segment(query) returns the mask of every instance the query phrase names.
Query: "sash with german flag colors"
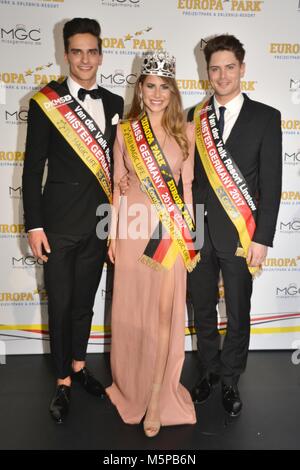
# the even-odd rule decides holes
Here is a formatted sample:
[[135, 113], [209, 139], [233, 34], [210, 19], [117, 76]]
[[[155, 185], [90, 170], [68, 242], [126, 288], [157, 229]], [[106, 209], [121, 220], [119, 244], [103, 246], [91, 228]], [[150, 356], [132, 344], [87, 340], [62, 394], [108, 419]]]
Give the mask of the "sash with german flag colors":
[[[210, 184], [229, 218], [236, 228], [239, 236], [240, 246], [237, 250], [236, 255], [246, 257], [249, 249], [256, 226], [254, 215], [257, 209], [253, 198], [246, 181], [234, 160], [226, 148], [220, 134], [217, 123], [217, 118], [212, 104], [209, 100], [195, 107], [194, 117], [196, 136], [196, 143], [199, 155]], [[260, 268], [247, 266], [250, 272], [254, 277], [260, 270]]]
[[52, 123], [84, 163], [95, 176], [105, 193], [109, 202], [112, 202], [111, 160], [109, 146], [103, 134], [93, 119], [70, 94], [66, 93], [66, 88], [54, 81], [53, 81], [33, 96], [32, 100], [35, 100]]
[[142, 188], [148, 196], [155, 209], [159, 219], [159, 223], [149, 241], [140, 261], [155, 269], [171, 269], [174, 264], [179, 253], [182, 257], [186, 268], [189, 272], [193, 270], [200, 258], [199, 252], [196, 250], [194, 241], [195, 235], [195, 226], [193, 220], [180, 195], [169, 165], [155, 136], [146, 113], [138, 120], [129, 120], [121, 122], [121, 127], [126, 147]]

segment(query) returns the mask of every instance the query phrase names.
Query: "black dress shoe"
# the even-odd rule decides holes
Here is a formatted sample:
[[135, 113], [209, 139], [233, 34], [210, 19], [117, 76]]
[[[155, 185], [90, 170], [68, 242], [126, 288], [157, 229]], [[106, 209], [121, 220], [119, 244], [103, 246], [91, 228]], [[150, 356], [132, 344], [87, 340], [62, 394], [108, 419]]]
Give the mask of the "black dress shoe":
[[214, 373], [210, 373], [206, 378], [206, 376], [201, 379], [194, 388], [191, 393], [192, 399], [194, 403], [196, 403], [200, 404], [205, 402], [210, 396], [215, 386], [216, 386], [220, 379], [219, 375]]
[[70, 396], [70, 391], [71, 387], [64, 385], [58, 385], [55, 392], [54, 396], [50, 404], [49, 410], [51, 415], [55, 422], [59, 424], [63, 423], [63, 422], [67, 415], [69, 410]]
[[192, 399], [194, 403], [199, 404], [204, 403], [209, 397], [212, 391], [212, 388], [209, 382], [205, 376], [201, 381], [196, 384], [191, 393]]
[[73, 380], [81, 384], [86, 391], [91, 394], [97, 396], [101, 398], [104, 398], [106, 394], [104, 389], [100, 382], [96, 379], [94, 377], [89, 370], [85, 367], [78, 372], [73, 372], [72, 376], [72, 380]]
[[212, 373], [213, 372], [209, 373], [209, 375], [208, 379], [211, 386], [214, 387], [220, 382], [220, 374]]
[[239, 391], [237, 385], [233, 386], [228, 386], [224, 384], [222, 384], [222, 400], [225, 411], [232, 417], [236, 417], [240, 414], [242, 407], [242, 402], [240, 398]]

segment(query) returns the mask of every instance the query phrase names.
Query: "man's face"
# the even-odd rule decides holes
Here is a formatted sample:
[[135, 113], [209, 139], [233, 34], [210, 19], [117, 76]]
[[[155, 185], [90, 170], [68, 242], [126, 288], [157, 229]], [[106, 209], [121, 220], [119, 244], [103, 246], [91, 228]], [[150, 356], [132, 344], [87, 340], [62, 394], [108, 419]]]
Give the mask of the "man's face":
[[83, 34], [75, 34], [69, 38], [69, 46], [68, 51], [65, 55], [65, 60], [69, 63], [70, 75], [78, 84], [85, 88], [90, 88], [95, 82], [98, 68], [102, 63], [103, 56], [99, 54], [98, 42], [96, 37], [89, 33], [85, 33]]
[[212, 54], [208, 68], [208, 74], [211, 85], [214, 90], [216, 97], [221, 104], [225, 104], [228, 102], [240, 93], [240, 81], [245, 72], [245, 63], [241, 64], [236, 58], [234, 53], [230, 51], [219, 51]]

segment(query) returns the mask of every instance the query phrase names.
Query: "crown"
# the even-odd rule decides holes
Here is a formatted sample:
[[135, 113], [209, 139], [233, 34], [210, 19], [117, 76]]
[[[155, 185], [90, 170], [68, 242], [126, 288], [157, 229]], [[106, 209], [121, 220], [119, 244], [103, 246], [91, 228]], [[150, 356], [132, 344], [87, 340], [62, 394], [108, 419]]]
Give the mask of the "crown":
[[159, 51], [147, 52], [144, 56], [144, 60], [142, 66], [141, 75], [154, 75], [172, 78], [175, 78], [175, 66], [176, 62], [174, 56], [170, 56], [166, 51], [161, 50]]

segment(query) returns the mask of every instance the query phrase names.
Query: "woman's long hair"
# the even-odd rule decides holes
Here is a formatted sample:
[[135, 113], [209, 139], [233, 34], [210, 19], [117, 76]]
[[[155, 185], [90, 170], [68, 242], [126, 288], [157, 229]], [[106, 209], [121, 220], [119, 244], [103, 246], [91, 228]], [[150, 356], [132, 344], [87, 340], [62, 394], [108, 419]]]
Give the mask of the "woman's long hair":
[[[176, 81], [175, 79], [166, 77], [160, 77], [169, 87], [171, 94], [170, 102], [163, 115], [162, 121], [162, 125], [167, 134], [175, 139], [182, 152], [184, 161], [188, 158], [189, 146], [185, 128], [185, 122], [182, 105], [181, 98]], [[141, 75], [137, 81], [135, 86], [133, 99], [131, 108], [126, 117], [128, 119], [138, 119], [144, 110], [141, 106], [140, 92], [140, 84], [143, 85], [147, 75]]]

